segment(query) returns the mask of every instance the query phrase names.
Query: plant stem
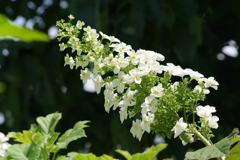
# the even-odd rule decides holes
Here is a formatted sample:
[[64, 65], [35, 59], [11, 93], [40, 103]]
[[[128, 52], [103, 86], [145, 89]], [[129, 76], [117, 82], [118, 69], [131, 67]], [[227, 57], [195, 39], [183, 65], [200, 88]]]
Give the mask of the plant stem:
[[187, 123], [187, 119], [185, 106], [184, 104], [183, 106], [184, 118]]
[[195, 134], [206, 146], [210, 146], [211, 144], [202, 134], [195, 129]]
[[55, 160], [56, 158], [56, 156], [57, 152], [53, 154], [52, 160]]

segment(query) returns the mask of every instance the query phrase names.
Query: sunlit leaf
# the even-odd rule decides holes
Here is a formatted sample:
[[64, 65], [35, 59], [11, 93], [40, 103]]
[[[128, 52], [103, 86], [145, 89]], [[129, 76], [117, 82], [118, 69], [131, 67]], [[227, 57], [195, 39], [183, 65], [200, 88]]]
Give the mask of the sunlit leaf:
[[151, 148], [150, 148], [146, 151], [142, 153], [138, 153], [133, 155], [130, 155], [130, 153], [126, 151], [120, 150], [115, 150], [122, 155], [128, 160], [152, 160], [156, 157], [158, 153], [167, 147], [167, 144], [159, 144], [155, 146], [151, 146]]
[[86, 125], [85, 124], [90, 121], [80, 121], [76, 123], [73, 128], [66, 131], [59, 139], [57, 143], [57, 147], [58, 146], [61, 148], [67, 148], [67, 146], [70, 142], [78, 139], [82, 137], [86, 137], [85, 133], [86, 132], [82, 129], [88, 126]]
[[45, 141], [47, 140], [48, 136], [44, 136], [39, 142], [33, 143], [15, 144], [9, 147], [8, 150], [7, 156], [9, 159], [20, 160], [27, 160], [44, 159], [48, 159], [49, 157], [48, 153], [45, 147], [44, 146]]
[[73, 160], [98, 160], [100, 159], [93, 154], [91, 153], [88, 154], [80, 154], [76, 156]]
[[7, 17], [2, 14], [0, 14], [0, 41], [1, 39], [6, 40], [18, 40], [27, 42], [34, 41], [45, 41], [45, 42], [49, 41], [49, 39], [48, 35], [39, 31], [35, 30], [31, 30], [24, 27], [19, 27], [14, 25], [8, 22], [11, 21], [7, 19]]
[[30, 143], [34, 141], [38, 141], [42, 136], [41, 133], [37, 132], [34, 132], [30, 130], [28, 131], [22, 131], [22, 133], [20, 132], [18, 132], [11, 136], [11, 138], [14, 138], [15, 140], [15, 141], [23, 143]]
[[143, 160], [141, 159], [148, 160], [152, 160], [156, 157], [158, 153], [167, 147], [167, 144], [159, 144], [155, 146], [153, 146], [146, 151], [142, 153], [138, 153], [133, 155], [131, 159], [132, 160]]
[[39, 125], [39, 129], [42, 134], [47, 134], [53, 132], [54, 132], [56, 125], [61, 118], [61, 113], [52, 113], [54, 114], [50, 114], [45, 117], [39, 117], [38, 116], [37, 121]]
[[103, 154], [100, 158], [99, 156], [100, 160], [117, 160], [112, 157], [104, 154], [104, 156]]
[[237, 145], [234, 146], [230, 151], [230, 155], [228, 158], [227, 156], [225, 160], [235, 160], [239, 159], [240, 151], [240, 142], [238, 142]]
[[127, 151], [121, 150], [117, 150], [115, 151], [119, 153], [127, 159], [130, 159], [131, 158], [131, 154]]
[[235, 137], [231, 143], [232, 146], [233, 144], [240, 141], [240, 137], [239, 134], [236, 138]]

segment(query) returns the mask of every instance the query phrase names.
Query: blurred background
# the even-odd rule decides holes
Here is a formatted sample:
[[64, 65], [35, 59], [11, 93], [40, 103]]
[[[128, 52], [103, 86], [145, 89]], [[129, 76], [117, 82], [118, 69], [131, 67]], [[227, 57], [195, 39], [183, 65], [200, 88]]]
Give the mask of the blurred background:
[[[92, 152], [97, 155], [108, 154], [117, 158], [122, 158], [113, 150], [118, 149], [127, 150], [131, 153], [141, 152], [152, 145], [165, 142], [170, 145], [158, 155], [158, 159], [168, 158], [183, 159], [187, 150], [194, 150], [204, 145], [199, 142], [183, 147], [179, 139], [162, 139], [160, 134], [156, 135], [145, 133], [141, 142], [131, 136], [130, 129], [132, 121], [120, 122], [118, 111], [112, 111], [108, 115], [104, 109], [104, 98], [102, 94], [98, 95], [94, 93], [84, 90], [83, 84], [80, 79], [79, 70], [70, 70], [68, 66], [63, 68], [65, 52], [60, 52], [58, 42], [55, 37], [57, 30], [55, 26], [57, 20], [67, 19], [69, 14], [75, 15], [75, 20], [81, 20], [92, 27], [109, 35], [113, 35], [131, 46], [136, 50], [140, 48], [159, 52], [165, 56], [165, 63], [171, 62], [184, 68], [191, 68], [203, 74], [207, 77], [213, 76], [220, 84], [218, 91], [212, 90], [206, 101], [200, 104], [204, 105], [208, 104], [216, 107], [220, 126], [215, 132], [216, 136], [213, 141], [217, 141], [228, 135], [234, 127], [240, 127], [239, 115], [240, 111], [240, 60], [238, 54], [238, 44], [240, 40], [240, 1], [236, 0], [200, 0], [123, 0], [119, 1], [109, 0], [1, 0], [0, 13], [8, 17], [15, 25], [37, 30], [49, 35], [49, 40], [28, 42], [13, 40], [0, 40], [0, 131], [4, 133], [11, 131], [28, 130], [38, 116], [43, 116], [57, 111], [62, 112], [63, 116], [57, 127], [57, 131], [63, 132], [72, 127], [79, 120], [90, 120], [89, 127], [85, 129], [88, 137], [71, 143], [67, 151]], [[7, 31], [1, 28], [2, 23], [0, 20], [0, 36]]]

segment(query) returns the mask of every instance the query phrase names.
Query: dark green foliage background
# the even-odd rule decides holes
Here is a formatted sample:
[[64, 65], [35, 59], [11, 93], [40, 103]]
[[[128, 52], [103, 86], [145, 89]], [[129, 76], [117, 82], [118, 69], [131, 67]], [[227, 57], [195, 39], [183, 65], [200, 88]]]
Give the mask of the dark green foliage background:
[[[109, 0], [68, 0], [69, 6], [66, 10], [59, 7], [59, 0], [53, 0], [53, 4], [47, 7], [41, 16], [47, 26], [41, 29], [37, 23], [33, 28], [47, 33], [50, 26], [55, 25], [57, 20], [64, 19], [70, 14], [96, 29], [109, 35], [113, 35], [136, 49], [142, 48], [162, 53], [166, 58], [165, 62], [171, 62], [184, 68], [193, 68], [208, 77], [213, 75], [220, 84], [218, 91], [212, 90], [206, 101], [201, 104], [216, 106], [217, 110], [216, 115], [220, 117], [220, 128], [214, 131], [217, 135], [214, 140], [219, 140], [230, 133], [234, 127], [240, 127], [239, 121], [240, 105], [240, 89], [239, 78], [240, 62], [239, 57], [235, 58], [228, 57], [223, 61], [219, 61], [216, 57], [226, 42], [232, 39], [240, 43], [240, 1], [234, 0], [224, 0], [220, 1], [208, 0], [123, 0], [119, 1]], [[118, 111], [113, 111], [109, 114], [105, 113], [103, 105], [104, 101], [102, 94], [88, 93], [83, 90], [79, 75], [79, 70], [71, 70], [67, 67], [63, 67], [65, 53], [60, 53], [57, 40], [52, 40], [48, 42], [33, 42], [29, 43], [8, 41], [0, 41], [0, 53], [6, 47], [9, 51], [9, 56], [0, 55], [0, 80], [6, 84], [7, 88], [5, 92], [0, 94], [0, 111], [5, 114], [6, 122], [0, 126], [0, 131], [6, 133], [11, 130], [18, 131], [29, 128], [31, 123], [35, 123], [36, 116], [43, 116], [56, 111], [63, 112], [63, 117], [56, 130], [62, 132], [73, 126], [78, 120], [90, 120], [89, 128], [85, 128], [88, 137], [69, 145], [69, 151], [86, 151], [85, 142], [91, 142], [90, 151], [97, 155], [108, 154], [117, 157], [114, 151], [120, 144], [123, 150], [127, 150], [131, 153], [142, 152], [146, 147], [150, 147], [153, 143], [154, 135], [145, 133], [141, 142], [133, 138], [129, 131], [131, 126], [131, 120], [120, 124]], [[19, 15], [29, 19], [36, 16], [36, 9], [28, 9], [27, 4], [28, 0], [2, 0], [0, 6], [0, 13], [7, 15], [10, 19], [14, 19]], [[160, 159], [174, 156], [183, 160], [186, 150], [201, 147], [202, 143], [197, 143], [183, 147], [178, 139], [166, 140], [169, 145], [166, 150], [159, 155]], [[14, 12], [8, 16], [6, 7], [11, 7]], [[42, 4], [43, 0], [31, 0], [38, 6]], [[61, 86], [66, 86], [68, 90], [65, 94], [61, 92]]]

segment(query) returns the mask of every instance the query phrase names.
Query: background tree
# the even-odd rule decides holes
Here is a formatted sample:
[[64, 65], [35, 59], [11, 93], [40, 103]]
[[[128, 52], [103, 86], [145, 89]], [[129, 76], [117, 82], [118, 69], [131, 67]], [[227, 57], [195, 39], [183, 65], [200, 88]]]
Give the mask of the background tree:
[[[226, 1], [220, 1], [172, 0], [168, 1], [160, 0], [124, 0], [120, 1], [106, 0], [30, 0], [6, 0], [1, 2], [0, 13], [4, 14], [13, 20], [20, 20], [26, 26], [47, 33], [54, 33], [54, 26], [57, 20], [66, 19], [69, 14], [73, 14], [78, 19], [83, 21], [88, 25], [109, 35], [113, 35], [136, 49], [142, 48], [159, 52], [165, 56], [165, 62], [172, 62], [185, 68], [193, 68], [208, 77], [213, 75], [220, 84], [218, 91], [212, 91], [203, 105], [209, 104], [217, 107], [218, 113], [216, 113], [220, 118], [220, 128], [215, 131], [217, 141], [230, 133], [233, 127], [240, 127], [238, 122], [240, 89], [239, 84], [240, 68], [239, 57], [236, 57], [237, 46], [231, 41], [230, 48], [235, 55], [231, 56], [230, 52], [222, 51], [222, 47], [229, 47], [229, 40], [233, 40], [237, 44], [240, 40], [240, 23], [239, 19], [240, 11], [240, 2], [236, 0]], [[128, 150], [133, 153], [142, 151], [153, 144], [154, 135], [144, 134], [141, 142], [133, 138], [130, 132], [131, 121], [126, 121], [121, 125], [117, 111], [113, 111], [109, 114], [105, 113], [103, 106], [104, 102], [103, 95], [85, 92], [79, 77], [79, 71], [63, 67], [64, 54], [60, 53], [57, 40], [53, 38], [48, 42], [27, 42], [0, 41], [0, 79], [6, 86], [6, 91], [0, 94], [0, 111], [5, 115], [5, 121], [0, 127], [0, 131], [7, 132], [11, 130], [17, 131], [28, 128], [37, 116], [42, 116], [56, 111], [63, 112], [62, 126], [58, 126], [58, 130], [62, 131], [72, 127], [74, 123], [80, 120], [91, 120], [90, 127], [86, 129], [87, 138], [70, 145], [71, 150], [90, 151], [98, 155], [105, 153], [113, 155], [116, 148], [121, 146], [123, 150]], [[158, 157], [169, 157], [174, 154], [178, 159], [182, 159], [187, 149], [198, 147], [198, 143], [185, 147], [177, 140], [166, 140], [169, 145], [166, 152], [161, 153]]]

